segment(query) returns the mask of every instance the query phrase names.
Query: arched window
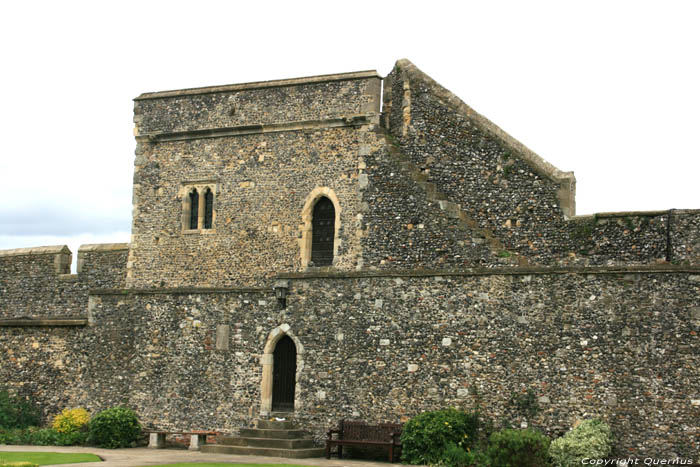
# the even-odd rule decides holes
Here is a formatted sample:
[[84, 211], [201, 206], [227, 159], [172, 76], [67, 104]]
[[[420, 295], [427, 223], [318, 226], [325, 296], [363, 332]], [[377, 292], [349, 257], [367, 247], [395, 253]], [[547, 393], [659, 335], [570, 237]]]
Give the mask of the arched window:
[[332, 265], [334, 253], [335, 221], [335, 210], [332, 202], [327, 197], [320, 197], [316, 203], [313, 210], [312, 221], [312, 233], [311, 260], [315, 266], [325, 266]]
[[210, 188], [207, 187], [204, 194], [204, 214], [203, 229], [212, 229], [213, 211], [213, 194]]
[[183, 183], [179, 196], [182, 201], [182, 226], [183, 232], [190, 233], [202, 233], [209, 231], [208, 233], [214, 233], [215, 212], [214, 211], [214, 202], [217, 192], [217, 183], [213, 181], [202, 181], [204, 182], [187, 183]]
[[189, 229], [198, 229], [199, 198], [199, 195], [196, 188], [191, 191], [189, 195], [190, 201], [190, 206]]

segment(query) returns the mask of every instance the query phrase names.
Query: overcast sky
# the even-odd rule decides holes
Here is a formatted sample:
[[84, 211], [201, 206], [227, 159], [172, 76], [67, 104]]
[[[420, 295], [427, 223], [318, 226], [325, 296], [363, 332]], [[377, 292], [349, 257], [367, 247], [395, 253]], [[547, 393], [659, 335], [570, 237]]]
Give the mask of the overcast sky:
[[144, 92], [374, 69], [385, 76], [398, 58], [406, 58], [500, 127], [561, 170], [576, 172], [578, 213], [700, 207], [697, 177], [700, 171], [700, 150], [696, 141], [700, 125], [700, 2], [696, 1], [488, 1], [403, 1], [289, 2], [159, 1], [79, 2], [5, 1], [0, 11], [2, 110], [0, 172], [4, 202], [0, 203], [0, 249], [67, 243], [75, 254], [80, 243], [129, 242], [134, 141], [132, 130], [133, 98]]

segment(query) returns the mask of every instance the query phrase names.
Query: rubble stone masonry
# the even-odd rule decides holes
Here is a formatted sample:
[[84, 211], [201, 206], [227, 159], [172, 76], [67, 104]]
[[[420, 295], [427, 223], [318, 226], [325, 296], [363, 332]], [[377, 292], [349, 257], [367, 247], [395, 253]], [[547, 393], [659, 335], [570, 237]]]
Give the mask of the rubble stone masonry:
[[[293, 417], [319, 441], [337, 420], [405, 421], [422, 411], [447, 407], [478, 408], [497, 423], [534, 426], [553, 436], [561, 435], [580, 419], [599, 416], [613, 427], [619, 456], [697, 457], [700, 445], [700, 211], [684, 209], [576, 216], [575, 177], [548, 164], [404, 59], [383, 81], [375, 71], [141, 94], [135, 101], [136, 155], [134, 163], [132, 243], [82, 246], [78, 251], [77, 274], [70, 274], [71, 252], [64, 246], [0, 251], [0, 379], [10, 390], [35, 397], [48, 417], [67, 407], [83, 406], [92, 411], [121, 404], [135, 408], [145, 426], [176, 430], [216, 430], [233, 434], [269, 412], [271, 354], [279, 336], [288, 335], [296, 346], [297, 367]], [[332, 266], [313, 264], [313, 207], [322, 195], [331, 201], [335, 213]], [[516, 410], [510, 398], [531, 391], [540, 409], [528, 418]], [[285, 308], [274, 295], [279, 287], [287, 292]]]

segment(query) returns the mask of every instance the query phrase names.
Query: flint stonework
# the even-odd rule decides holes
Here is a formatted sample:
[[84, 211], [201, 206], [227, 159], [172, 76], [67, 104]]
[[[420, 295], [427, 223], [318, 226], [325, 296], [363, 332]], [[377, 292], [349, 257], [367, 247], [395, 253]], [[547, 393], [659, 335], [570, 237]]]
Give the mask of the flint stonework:
[[[134, 167], [132, 240], [130, 244], [84, 245], [77, 252], [77, 275], [70, 274], [71, 253], [65, 245], [0, 251], [0, 344], [4, 357], [0, 377], [11, 391], [35, 398], [47, 420], [64, 408], [81, 406], [93, 411], [122, 404], [136, 410], [145, 427], [165, 431], [212, 431], [235, 434], [274, 412], [276, 381], [283, 377], [293, 390], [293, 413], [285, 413], [319, 442], [340, 419], [403, 423], [422, 411], [448, 407], [477, 408], [492, 420], [539, 428], [554, 438], [582, 419], [596, 416], [611, 424], [618, 456], [696, 457], [700, 447], [700, 210], [681, 209], [575, 216], [575, 177], [544, 161], [410, 63], [401, 59], [385, 79], [372, 71], [141, 94], [134, 103], [137, 147]], [[322, 199], [334, 207], [326, 225], [324, 265], [314, 264], [313, 207]], [[275, 369], [277, 341], [294, 342], [296, 373], [281, 376]], [[540, 411], [526, 419], [513, 410], [512, 395], [533, 393]]]

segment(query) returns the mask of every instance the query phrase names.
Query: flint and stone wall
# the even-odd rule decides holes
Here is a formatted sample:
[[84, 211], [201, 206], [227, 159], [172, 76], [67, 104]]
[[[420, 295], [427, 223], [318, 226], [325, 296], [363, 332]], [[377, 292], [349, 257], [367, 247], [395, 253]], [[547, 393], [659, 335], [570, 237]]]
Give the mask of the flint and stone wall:
[[[421, 411], [451, 406], [478, 407], [493, 420], [540, 427], [552, 435], [564, 433], [576, 420], [597, 415], [610, 423], [617, 437], [616, 452], [644, 456], [695, 455], [700, 447], [697, 419], [700, 415], [700, 270], [669, 269], [664, 271], [599, 269], [420, 273], [383, 272], [308, 276], [291, 274], [287, 309], [280, 309], [270, 289], [148, 290], [103, 291], [90, 296], [90, 326], [75, 328], [4, 328], [3, 345], [11, 351], [0, 376], [18, 390], [36, 395], [50, 415], [65, 407], [84, 406], [94, 410], [121, 403], [134, 407], [146, 425], [183, 430], [210, 429], [231, 432], [254, 423], [260, 412], [263, 349], [273, 330], [283, 328], [299, 345], [295, 419], [318, 438], [340, 418], [404, 421]], [[509, 399], [533, 389], [542, 410], [527, 420], [515, 411]]]
[[[64, 246], [0, 251], [0, 343], [5, 357], [0, 377], [13, 390], [34, 396], [50, 417], [65, 407], [84, 406], [93, 411], [122, 403], [135, 408], [146, 426], [184, 430], [204, 429], [234, 432], [260, 417], [263, 351], [273, 336], [285, 331], [297, 343], [298, 363], [295, 418], [318, 439], [341, 418], [402, 422], [422, 411], [450, 406], [479, 407], [489, 418], [540, 427], [554, 436], [562, 433], [578, 419], [598, 415], [613, 426], [620, 456], [694, 456], [700, 449], [700, 347], [700, 211], [680, 210], [575, 216], [573, 174], [561, 172], [526, 149], [406, 61], [400, 61], [385, 83], [383, 128], [379, 123], [379, 76], [371, 72], [147, 94], [135, 99], [136, 146], [133, 232], [131, 245], [87, 245], [78, 250], [78, 275], [68, 274], [71, 254]], [[308, 267], [309, 210], [320, 193], [331, 197], [337, 208], [335, 255], [333, 268]], [[187, 186], [214, 185], [214, 228], [192, 232], [182, 227]], [[542, 409], [527, 421], [512, 407], [510, 397], [533, 390]], [[291, 282], [287, 309], [280, 308], [270, 287], [277, 277]]]
[[70, 274], [71, 253], [67, 246], [57, 246], [0, 250], [0, 318], [19, 318], [23, 317], [36, 318], [84, 316], [87, 310], [88, 292], [91, 288], [118, 288], [124, 286], [128, 244], [103, 244], [99, 245], [82, 245], [78, 252], [78, 274]]
[[[335, 267], [342, 270], [360, 268], [358, 216], [360, 212], [359, 175], [362, 169], [359, 146], [376, 137], [367, 134], [369, 126], [379, 121], [380, 79], [375, 71], [312, 78], [142, 95], [136, 99], [135, 110], [138, 143], [134, 179], [134, 213], [127, 283], [133, 287], [215, 286], [220, 287], [263, 285], [278, 271], [299, 271], [302, 267], [300, 254], [304, 225], [302, 213], [314, 189], [325, 188], [332, 191], [339, 204]], [[182, 186], [202, 182], [216, 185], [213, 229], [194, 232], [183, 232], [182, 221], [184, 196]]]
[[384, 122], [403, 157], [420, 170], [428, 182], [434, 183], [447, 199], [459, 205], [466, 215], [498, 239], [508, 253], [524, 258], [528, 264], [561, 265], [651, 264], [667, 261], [669, 249], [669, 237], [683, 237], [683, 241], [673, 242], [671, 248], [680, 248], [671, 258], [695, 264], [700, 263], [700, 246], [695, 227], [700, 221], [700, 211], [676, 211], [677, 223], [671, 222], [669, 235], [668, 212], [616, 213], [575, 217], [575, 180], [572, 173], [562, 172], [540, 158], [460, 100], [406, 60], [400, 60], [385, 81], [384, 91], [385, 115]]

